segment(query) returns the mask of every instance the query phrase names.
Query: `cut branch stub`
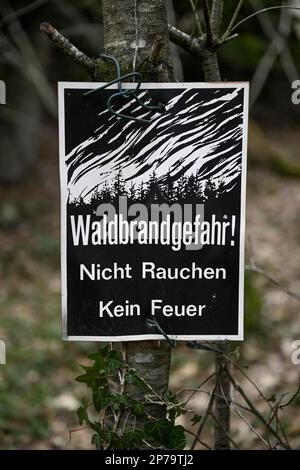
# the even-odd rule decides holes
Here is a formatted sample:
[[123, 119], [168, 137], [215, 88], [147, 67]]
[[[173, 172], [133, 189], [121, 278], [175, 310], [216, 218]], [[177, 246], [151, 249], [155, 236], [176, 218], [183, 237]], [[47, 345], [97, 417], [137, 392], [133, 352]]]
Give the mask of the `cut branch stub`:
[[81, 51], [75, 46], [65, 37], [54, 28], [51, 24], [45, 22], [40, 25], [40, 30], [46, 34], [49, 39], [53, 42], [56, 47], [72, 60], [86, 69], [92, 77], [95, 71], [95, 61]]

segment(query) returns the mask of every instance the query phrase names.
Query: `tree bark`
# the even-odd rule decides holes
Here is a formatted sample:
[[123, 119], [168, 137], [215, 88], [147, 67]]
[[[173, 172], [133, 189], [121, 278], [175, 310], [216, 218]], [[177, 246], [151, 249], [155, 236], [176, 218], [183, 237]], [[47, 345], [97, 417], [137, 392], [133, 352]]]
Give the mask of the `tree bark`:
[[[230, 450], [230, 441], [229, 437], [230, 431], [230, 399], [231, 387], [229, 378], [225, 369], [230, 367], [230, 363], [224, 355], [220, 354], [216, 354], [215, 362], [216, 376], [215, 401], [215, 407], [214, 412], [217, 419], [214, 425], [215, 437], [215, 450]], [[220, 348], [225, 355], [229, 350], [229, 342], [222, 344]]]
[[223, 14], [224, 0], [213, 0], [212, 4], [211, 19], [211, 27], [214, 38], [215, 37], [219, 35], [222, 22]]
[[[117, 58], [121, 66], [121, 74], [135, 71], [142, 72], [143, 81], [173, 81], [172, 64], [170, 60], [167, 15], [167, 8], [165, 0], [113, 0], [102, 0], [104, 32], [104, 52]], [[164, 341], [147, 341], [125, 342], [120, 345], [125, 362], [139, 373], [157, 394], [161, 396], [167, 391], [171, 354], [170, 346]], [[110, 64], [99, 61], [99, 79], [108, 81], [115, 77], [115, 73]], [[147, 413], [156, 418], [160, 419], [165, 417], [166, 411], [164, 405], [147, 405]], [[135, 400], [144, 401], [144, 394], [131, 385], [127, 385], [126, 391]], [[142, 428], [147, 419], [145, 414], [137, 419], [136, 428]]]
[[205, 80], [205, 81], [210, 82], [221, 81], [221, 76], [219, 68], [217, 53], [208, 49], [203, 52], [202, 61], [202, 68]]
[[[229, 342], [220, 345], [219, 348], [224, 354], [216, 354], [215, 361], [216, 381], [214, 407], [214, 414], [216, 418], [214, 427], [215, 435], [215, 443], [214, 448], [217, 450], [230, 450], [230, 441], [229, 437], [230, 431], [230, 392], [231, 390], [230, 381], [226, 372], [226, 368], [230, 369], [230, 364], [226, 356], [229, 350]], [[219, 68], [218, 57], [214, 45], [207, 43], [202, 52], [201, 60], [205, 81], [210, 82], [221, 81], [221, 76]], [[209, 23], [212, 34], [212, 42], [216, 41], [219, 35], [222, 21], [223, 11], [223, 0], [213, 0]]]
[[[143, 73], [143, 80], [160, 81], [174, 81], [172, 70], [173, 66], [170, 57], [167, 16], [167, 8], [165, 0], [153, 0], [150, 2], [147, 0], [102, 0], [104, 36], [104, 52], [117, 58], [121, 66], [122, 73], [126, 73], [138, 70]], [[160, 67], [156, 68], [149, 62], [149, 58], [155, 39], [159, 36], [161, 39], [160, 62]]]
[[[215, 363], [216, 377], [215, 400], [215, 407], [214, 412], [217, 419], [214, 426], [215, 432], [215, 450], [230, 450], [230, 444], [229, 435], [230, 431], [230, 407], [228, 406], [230, 402], [230, 390], [231, 388], [229, 379], [226, 373], [226, 368], [230, 368], [230, 364], [225, 355], [220, 354], [216, 354]], [[206, 60], [204, 60], [202, 64], [204, 76], [206, 81], [220, 81], [221, 79], [218, 63], [217, 55], [208, 51]], [[229, 343], [228, 342], [221, 344], [219, 347], [226, 355], [229, 350]]]

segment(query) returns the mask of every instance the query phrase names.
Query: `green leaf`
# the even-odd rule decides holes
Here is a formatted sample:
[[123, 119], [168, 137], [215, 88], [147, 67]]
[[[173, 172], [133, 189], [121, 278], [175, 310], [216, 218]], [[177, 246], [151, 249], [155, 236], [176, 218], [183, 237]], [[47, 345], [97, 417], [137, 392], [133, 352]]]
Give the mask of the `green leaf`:
[[110, 395], [109, 397], [109, 401], [111, 408], [115, 411], [127, 409], [131, 409], [132, 402], [128, 394], [124, 393], [125, 394], [120, 394]]
[[171, 450], [179, 450], [184, 449], [186, 443], [185, 434], [185, 430], [183, 426], [179, 425], [175, 425], [167, 419], [160, 420], [146, 423], [145, 422], [144, 429], [146, 436], [150, 436], [157, 442], [165, 448]]
[[141, 391], [145, 391], [147, 388], [146, 384], [134, 369], [130, 369], [125, 375], [125, 379], [127, 383], [134, 385], [137, 389]]
[[79, 419], [79, 424], [81, 425], [85, 423], [85, 424], [89, 425], [90, 422], [87, 411], [87, 408], [83, 406], [82, 406], [78, 408], [76, 412]]
[[186, 444], [185, 432], [185, 428], [180, 425], [176, 425], [178, 426], [173, 426], [173, 429], [171, 433], [170, 433], [166, 442], [166, 445], [167, 449], [178, 450], [183, 450]]
[[94, 361], [94, 363], [93, 368], [97, 370], [98, 371], [103, 370], [105, 367], [105, 360], [110, 350], [108, 346], [107, 346], [103, 348], [100, 348], [95, 352], [88, 355], [88, 358]]
[[109, 354], [106, 361], [106, 371], [109, 373], [113, 373], [118, 371], [118, 369], [123, 369], [127, 367], [126, 363], [122, 360], [121, 354], [118, 351], [112, 350]]
[[110, 348], [107, 344], [107, 346], [98, 348], [99, 349], [95, 352], [88, 355], [87, 357], [92, 360], [97, 360], [100, 358], [105, 358], [108, 354], [110, 350]]
[[93, 391], [93, 403], [96, 410], [98, 412], [102, 409], [103, 409], [108, 405], [109, 401], [109, 395], [107, 392], [107, 390], [99, 387], [99, 388]]
[[76, 381], [80, 383], [85, 383], [87, 387], [94, 389], [96, 389], [100, 387], [105, 385], [107, 381], [104, 373], [101, 374], [100, 372], [92, 367], [86, 366], [81, 366], [83, 365], [79, 366], [87, 372], [75, 378]]
[[193, 423], [193, 425], [200, 423], [201, 419], [202, 421], [202, 416], [196, 414], [191, 418], [191, 422]]
[[96, 449], [98, 450], [102, 450], [103, 448], [103, 440], [100, 436], [99, 434], [93, 434], [91, 441], [92, 444], [95, 445]]
[[144, 413], [145, 408], [144, 404], [138, 402], [134, 400], [132, 400], [131, 403], [131, 409], [133, 414], [136, 415], [140, 415]]
[[143, 442], [144, 437], [144, 433], [142, 431], [138, 430], [125, 430], [122, 437], [123, 445], [123, 449], [128, 449], [137, 448], [141, 446]]

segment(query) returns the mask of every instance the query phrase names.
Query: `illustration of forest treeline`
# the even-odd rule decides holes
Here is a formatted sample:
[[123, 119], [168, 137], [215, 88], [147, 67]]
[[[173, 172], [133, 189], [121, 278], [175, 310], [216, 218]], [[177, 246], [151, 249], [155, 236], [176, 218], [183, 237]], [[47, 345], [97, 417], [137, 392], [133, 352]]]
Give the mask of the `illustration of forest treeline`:
[[134, 203], [142, 203], [146, 205], [153, 203], [166, 203], [170, 204], [175, 203], [204, 203], [211, 199], [218, 199], [220, 196], [228, 191], [224, 178], [215, 178], [201, 179], [199, 172], [188, 176], [182, 175], [177, 181], [168, 173], [164, 179], [158, 179], [157, 174], [153, 172], [148, 181], [138, 184], [128, 183], [124, 178], [122, 169], [119, 169], [114, 179], [101, 185], [95, 187], [89, 198], [84, 200], [82, 197], [68, 201], [69, 208], [74, 209], [77, 207], [87, 206], [94, 210], [102, 203], [110, 203], [117, 206], [119, 196], [126, 196], [129, 204]]

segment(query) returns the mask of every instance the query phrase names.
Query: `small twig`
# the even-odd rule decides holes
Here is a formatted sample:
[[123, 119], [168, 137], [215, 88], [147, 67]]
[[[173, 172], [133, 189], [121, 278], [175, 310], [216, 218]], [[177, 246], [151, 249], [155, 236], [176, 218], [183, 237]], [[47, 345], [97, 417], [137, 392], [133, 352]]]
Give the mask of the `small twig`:
[[269, 432], [274, 436], [275, 436], [281, 446], [286, 449], [290, 449], [290, 448], [289, 444], [285, 443], [276, 431], [268, 422], [265, 418], [255, 407], [245, 392], [242, 388], [235, 380], [227, 369], [227, 375], [230, 381], [234, 387], [240, 394], [243, 398], [251, 410], [251, 411], [264, 425]]
[[279, 417], [280, 406], [284, 397], [288, 394], [284, 392], [276, 403], [273, 409], [271, 412], [269, 420], [268, 419], [269, 424], [273, 424], [272, 423], [275, 418], [275, 424], [277, 432], [279, 429], [287, 445], [289, 445], [289, 442], [286, 433]]
[[[193, 392], [190, 396], [184, 403], [183, 403], [185, 407], [191, 399], [198, 393], [200, 392], [202, 387], [208, 383], [215, 375], [215, 372], [214, 372], [205, 379]], [[178, 391], [177, 395], [179, 393]]]
[[75, 46], [65, 37], [60, 33], [51, 25], [45, 22], [40, 25], [40, 30], [44, 32], [48, 37], [55, 45], [59, 49], [67, 56], [77, 63], [82, 66], [83, 66], [92, 76], [95, 70], [95, 63], [93, 59], [92, 59], [82, 52]]
[[286, 395], [288, 393], [284, 392], [277, 401], [273, 409], [274, 410], [271, 410], [270, 416], [268, 420], [269, 424], [272, 424], [272, 422], [276, 416], [277, 413], [279, 409], [283, 399]]
[[4, 27], [2, 26], [4, 25], [15, 21], [16, 18], [19, 18], [23, 16], [28, 14], [37, 9], [44, 4], [50, 1], [51, 0], [37, 0], [33, 1], [29, 4], [17, 10], [12, 12], [3, 17], [0, 22], [0, 28]]
[[188, 429], [185, 428], [185, 432], [186, 432], [194, 437], [196, 441], [197, 441], [208, 450], [212, 450], [212, 448], [210, 447], [205, 443], [194, 433]]
[[192, 0], [190, 0], [191, 7], [193, 11], [194, 17], [194, 23], [196, 27], [198, 34], [198, 36], [201, 36], [202, 34], [202, 28], [199, 16], [197, 10], [198, 0], [194, 3], [194, 1]]
[[191, 446], [190, 450], [194, 450], [197, 440], [199, 440], [203, 429], [210, 414], [213, 407], [215, 396], [215, 388], [214, 388], [211, 393], [209, 399], [206, 409], [205, 413], [201, 421], [194, 440]]
[[153, 62], [153, 65], [158, 65], [160, 61], [160, 57], [161, 53], [164, 43], [163, 39], [160, 35], [156, 35], [158, 36], [155, 36], [152, 47], [150, 52], [149, 59], [152, 64]]
[[69, 443], [71, 443], [72, 437], [72, 433], [80, 431], [87, 429], [89, 429], [89, 426], [85, 426], [83, 427], [81, 426], [75, 429], [71, 429], [69, 423], [67, 423], [68, 432], [69, 438]]
[[284, 292], [290, 296], [298, 300], [300, 300], [300, 294], [291, 290], [290, 288], [284, 286], [284, 284], [264, 270], [255, 265], [251, 264], [252, 265], [247, 265], [245, 266], [245, 270], [252, 272], [254, 272], [261, 275], [271, 282], [274, 285], [278, 287]]
[[[277, 58], [279, 58], [286, 75], [289, 82], [291, 82], [298, 77], [298, 72], [288, 44], [288, 38], [292, 30], [293, 20], [292, 16], [285, 10], [281, 10], [278, 26], [278, 30], [276, 30], [268, 13], [265, 12], [258, 16], [258, 20], [264, 32], [271, 42], [257, 66], [252, 80], [250, 105], [253, 106], [262, 90], [265, 83]], [[260, 0], [251, 0], [251, 4], [254, 10], [258, 10], [261, 8], [261, 4]]]
[[213, 34], [211, 26], [209, 8], [208, 1], [206, 0], [202, 0], [202, 6], [204, 19], [206, 27], [206, 43], [209, 47], [210, 46], [213, 44]]
[[229, 32], [230, 33], [231, 33], [235, 30], [241, 25], [245, 22], [262, 13], [268, 11], [280, 9], [299, 10], [300, 12], [300, 7], [286, 6], [276, 6], [272, 7], [264, 8], [260, 10], [253, 13], [237, 23], [233, 26]]
[[19, 20], [12, 10], [8, 2], [1, 10], [1, 12], [8, 12], [11, 18], [14, 17], [14, 21], [8, 22], [7, 27], [14, 44], [16, 45], [16, 53], [19, 57], [15, 65], [24, 73], [29, 80], [33, 82], [40, 96], [40, 97], [46, 108], [52, 116], [57, 117], [57, 111], [55, 103], [55, 97], [53, 91], [41, 65], [40, 58], [29, 37]]
[[300, 380], [296, 391], [289, 400], [285, 403], [281, 404], [278, 408], [282, 410], [283, 409], [291, 405], [294, 400], [296, 399], [300, 392]]
[[[230, 400], [230, 404], [224, 392], [222, 386], [221, 388], [220, 386], [223, 397], [226, 402], [228, 407], [231, 408], [231, 404], [235, 412], [239, 417], [243, 421], [244, 421], [246, 425], [250, 428], [263, 443], [269, 448], [271, 447], [265, 439], [261, 435], [251, 424], [243, 415], [236, 406], [234, 401], [232, 400]], [[251, 409], [245, 407], [248, 412], [251, 412]], [[241, 408], [241, 405], [237, 405], [240, 406]]]
[[230, 34], [236, 20], [239, 13], [244, 0], [239, 0], [239, 1], [238, 5], [237, 5], [232, 17], [226, 30], [221, 39], [221, 41], [223, 41], [227, 38], [228, 38]]
[[239, 37], [239, 34], [237, 33], [233, 33], [235, 34], [230, 35], [225, 38], [222, 38], [217, 41], [216, 46], [216, 47], [220, 47], [220, 46], [225, 44], [238, 37]]

